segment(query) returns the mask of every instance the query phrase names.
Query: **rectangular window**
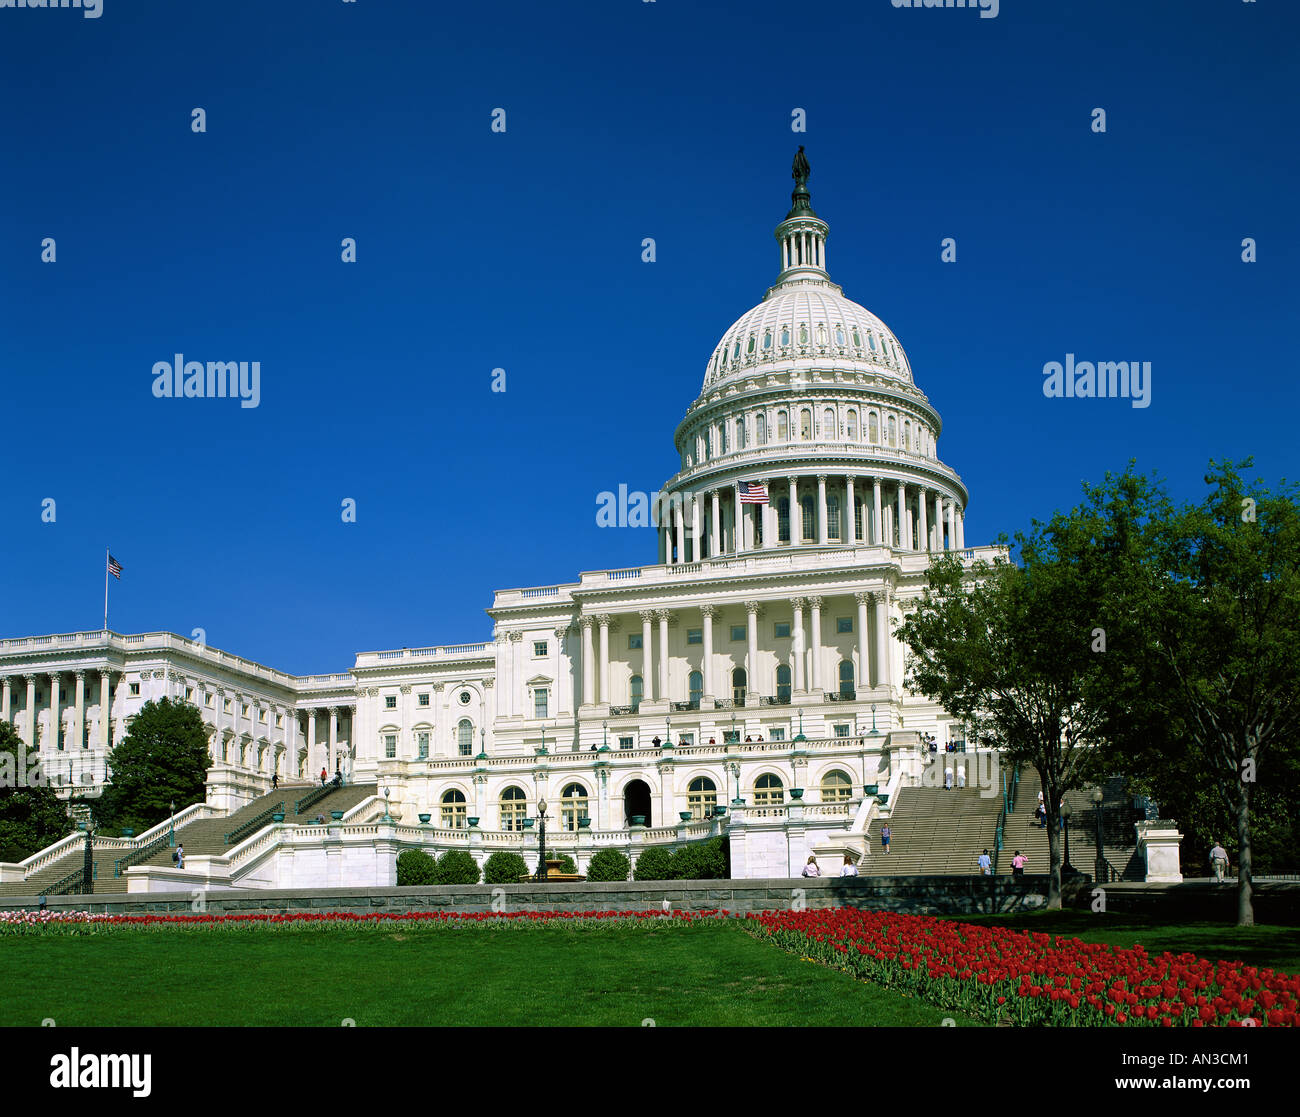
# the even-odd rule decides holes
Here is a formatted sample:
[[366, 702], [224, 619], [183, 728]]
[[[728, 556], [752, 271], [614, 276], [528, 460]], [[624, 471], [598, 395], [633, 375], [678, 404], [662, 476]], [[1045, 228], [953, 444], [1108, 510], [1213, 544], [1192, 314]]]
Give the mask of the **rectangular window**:
[[140, 683], [129, 683], [129, 691], [131, 696], [139, 696], [140, 692]]
[[214, 702], [214, 696], [210, 693], [206, 693], [204, 697], [205, 705], [209, 707], [213, 706]]
[[534, 657], [541, 658], [547, 656], [548, 652], [548, 641], [535, 641], [533, 644], [533, 653]]
[[738, 743], [740, 740], [740, 731], [724, 731], [724, 743]]
[[417, 734], [418, 752], [419, 759], [428, 759], [430, 734], [427, 732], [420, 732]]
[[692, 731], [691, 733], [681, 733], [679, 736], [679, 742], [681, 746], [691, 746], [695, 744], [695, 735]]
[[385, 702], [385, 709], [396, 709], [397, 700], [395, 695], [386, 695], [384, 700]]
[[67, 702], [67, 693], [66, 689], [61, 687], [59, 693], [59, 699], [61, 703]]
[[628, 639], [628, 646], [629, 650], [637, 650], [642, 648], [642, 634], [629, 634]]
[[232, 706], [232, 700], [228, 698], [223, 701], [223, 712], [227, 713], [231, 712]]
[[283, 728], [283, 715], [277, 713], [276, 720], [276, 728]]
[[259, 711], [259, 720], [263, 722], [267, 722], [267, 711], [264, 709]]
[[633, 736], [619, 736], [619, 749], [630, 749], [634, 748], [635, 740]]
[[732, 642], [744, 642], [747, 637], [747, 630], [745, 625], [734, 625], [730, 627], [730, 638]]
[[703, 642], [702, 634], [703, 632], [702, 628], [687, 629], [687, 645], [701, 645]]
[[249, 713], [249, 708], [248, 704], [242, 704], [242, 716], [247, 717]]
[[419, 707], [425, 708], [429, 707], [430, 701], [430, 697], [428, 693], [421, 693], [417, 695], [417, 703]]
[[396, 734], [384, 734], [385, 757], [391, 759], [396, 757], [396, 748], [397, 738]]
[[534, 704], [535, 708], [534, 717], [539, 718], [546, 718], [549, 716], [548, 711], [548, 688], [539, 687], [534, 689]]
[[836, 632], [840, 634], [853, 632], [853, 617], [839, 617], [836, 622], [837, 626]]
[[846, 724], [837, 724], [833, 726], [834, 736], [838, 738], [847, 738], [849, 735], [850, 726]]
[[189, 687], [185, 687], [185, 700], [188, 701], [192, 700], [193, 694], [193, 690]]
[[773, 728], [770, 732], [770, 741], [785, 741], [785, 728]]
[[791, 634], [791, 622], [775, 622], [774, 627], [774, 636], [778, 639], [789, 638]]

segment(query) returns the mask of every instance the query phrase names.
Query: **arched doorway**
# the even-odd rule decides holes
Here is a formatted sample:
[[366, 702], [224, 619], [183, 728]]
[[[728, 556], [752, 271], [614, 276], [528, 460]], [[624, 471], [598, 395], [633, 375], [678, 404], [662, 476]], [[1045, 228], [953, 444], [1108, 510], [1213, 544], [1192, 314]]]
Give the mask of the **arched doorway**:
[[648, 826], [652, 825], [651, 811], [651, 796], [650, 787], [642, 780], [636, 779], [629, 782], [626, 786], [624, 792], [625, 825], [630, 826], [634, 817], [643, 818], [643, 824]]

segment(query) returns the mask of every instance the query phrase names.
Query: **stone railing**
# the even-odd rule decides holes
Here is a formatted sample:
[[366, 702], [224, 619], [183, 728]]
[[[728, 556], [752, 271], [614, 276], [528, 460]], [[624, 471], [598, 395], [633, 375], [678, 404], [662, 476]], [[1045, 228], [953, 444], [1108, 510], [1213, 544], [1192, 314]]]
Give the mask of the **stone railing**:
[[422, 660], [432, 658], [491, 658], [495, 656], [495, 645], [490, 642], [484, 643], [454, 645], [415, 649], [406, 649], [358, 653], [356, 661], [357, 666], [370, 666], [397, 661]]

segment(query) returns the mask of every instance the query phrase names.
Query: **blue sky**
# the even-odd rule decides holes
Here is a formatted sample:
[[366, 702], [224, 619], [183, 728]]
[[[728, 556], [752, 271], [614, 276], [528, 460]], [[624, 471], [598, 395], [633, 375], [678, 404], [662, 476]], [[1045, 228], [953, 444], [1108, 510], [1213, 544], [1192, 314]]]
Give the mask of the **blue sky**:
[[[966, 541], [980, 544], [1076, 502], [1081, 484], [1136, 459], [1180, 496], [1199, 498], [1208, 459], [1253, 455], [1265, 480], [1296, 474], [1296, 47], [1300, 8], [1289, 0], [1059, 3], [1005, 0], [992, 20], [967, 10], [897, 10], [886, 0], [825, 3], [608, 0], [451, 5], [408, 2], [104, 0], [103, 12], [0, 9], [0, 373], [2, 383], [0, 636], [99, 628], [106, 545], [126, 568], [109, 619], [118, 632], [205, 629], [209, 643], [295, 674], [347, 669], [359, 650], [487, 640], [493, 589], [576, 580], [577, 572], [654, 562], [654, 531], [596, 527], [596, 494], [619, 486], [652, 492], [678, 468], [671, 433], [697, 394], [716, 339], [761, 296], [778, 271], [773, 229], [789, 207], [791, 155], [806, 144], [814, 208], [830, 225], [831, 276], [894, 329], [945, 425], [938, 451], [970, 487]], [[152, 366], [180, 352], [188, 359], [260, 361], [260, 404], [154, 398]], [[1045, 399], [1042, 366], [1065, 357], [1152, 362], [1152, 401]], [[340, 262], [342, 237], [357, 238], [357, 263]], [[941, 238], [956, 238], [957, 263], [940, 262]], [[1242, 238], [1257, 238], [1258, 263], [1241, 262]], [[56, 238], [57, 263], [40, 261], [43, 237]], [[657, 262], [640, 261], [645, 236], [657, 239]], [[206, 109], [207, 133], [191, 132], [193, 108]], [[1091, 131], [1093, 108], [1107, 110], [1106, 134]], [[807, 110], [807, 132], [791, 131], [793, 109]], [[506, 369], [506, 393], [490, 391], [495, 367]], [[506, 132], [490, 130], [493, 109], [506, 109]], [[341, 521], [343, 499], [356, 500], [356, 523]]]

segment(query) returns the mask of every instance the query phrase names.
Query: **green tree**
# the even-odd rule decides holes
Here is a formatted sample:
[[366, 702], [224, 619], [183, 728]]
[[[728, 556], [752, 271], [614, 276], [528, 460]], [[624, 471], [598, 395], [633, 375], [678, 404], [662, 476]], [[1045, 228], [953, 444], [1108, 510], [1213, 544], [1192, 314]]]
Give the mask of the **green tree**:
[[492, 884], [518, 883], [529, 874], [527, 865], [523, 857], [516, 853], [505, 851], [496, 851], [488, 857], [483, 868], [484, 883]]
[[426, 851], [415, 849], [402, 850], [398, 856], [396, 864], [397, 886], [428, 886], [437, 882], [437, 870], [435, 861]]
[[26, 746], [8, 723], [0, 722], [0, 861], [11, 862], [20, 861], [62, 838], [74, 829], [65, 805], [45, 782], [38, 767], [33, 775], [26, 762]]
[[593, 855], [588, 867], [587, 880], [595, 882], [625, 882], [628, 878], [630, 867], [629, 859], [616, 849], [607, 846]]
[[109, 757], [112, 781], [105, 787], [97, 813], [100, 823], [112, 826], [131, 826], [139, 832], [167, 819], [173, 801], [177, 810], [204, 800], [209, 758], [207, 731], [198, 708], [191, 704], [164, 699], [147, 702], [132, 719], [128, 733], [113, 749]]
[[481, 873], [477, 863], [471, 854], [462, 850], [449, 850], [437, 860], [434, 883], [441, 885], [479, 884]]
[[1137, 604], [1150, 638], [1127, 666], [1171, 724], [1182, 730], [1182, 740], [1158, 739], [1158, 747], [1173, 764], [1190, 749], [1192, 760], [1190, 777], [1215, 790], [1230, 813], [1238, 841], [1238, 926], [1253, 925], [1253, 807], [1262, 783], [1266, 802], [1295, 788], [1294, 755], [1281, 755], [1300, 729], [1300, 504], [1296, 487], [1283, 482], [1272, 493], [1258, 479], [1248, 482], [1241, 474], [1254, 463], [1211, 462], [1205, 479], [1210, 491], [1200, 505], [1182, 507], [1154, 532], [1155, 575], [1142, 583], [1143, 597]]

